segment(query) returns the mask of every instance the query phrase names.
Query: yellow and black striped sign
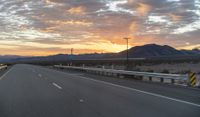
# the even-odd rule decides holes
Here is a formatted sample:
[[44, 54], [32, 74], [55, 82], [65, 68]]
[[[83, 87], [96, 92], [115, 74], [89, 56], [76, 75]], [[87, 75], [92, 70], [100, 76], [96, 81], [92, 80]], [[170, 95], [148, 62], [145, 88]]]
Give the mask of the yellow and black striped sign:
[[189, 82], [190, 86], [194, 87], [196, 85], [197, 81], [196, 73], [192, 72], [189, 74]]

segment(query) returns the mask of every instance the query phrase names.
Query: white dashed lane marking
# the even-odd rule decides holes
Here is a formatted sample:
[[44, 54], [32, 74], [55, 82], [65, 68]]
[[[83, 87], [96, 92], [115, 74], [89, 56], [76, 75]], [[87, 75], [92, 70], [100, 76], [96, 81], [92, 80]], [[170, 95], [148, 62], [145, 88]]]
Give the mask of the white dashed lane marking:
[[41, 74], [37, 74], [39, 75], [37, 76], [41, 78], [43, 76]]
[[62, 88], [62, 87], [55, 83], [52, 83], [54, 86], [61, 90]]

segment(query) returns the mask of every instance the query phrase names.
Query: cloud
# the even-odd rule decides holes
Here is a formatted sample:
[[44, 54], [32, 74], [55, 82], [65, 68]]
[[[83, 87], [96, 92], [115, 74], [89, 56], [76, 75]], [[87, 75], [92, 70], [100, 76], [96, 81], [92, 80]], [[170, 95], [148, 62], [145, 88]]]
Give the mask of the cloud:
[[146, 15], [152, 10], [152, 6], [148, 5], [149, 4], [139, 3], [137, 8], [136, 9], [136, 10], [140, 15], [145, 16]]
[[54, 21], [50, 20], [51, 21], [47, 21], [47, 23], [55, 25], [79, 25], [86, 26], [90, 26], [94, 23], [91, 22], [83, 21], [78, 21], [72, 20], [62, 21], [58, 20]]
[[84, 15], [85, 13], [85, 7], [80, 6], [76, 7], [73, 7], [66, 11], [72, 14], [77, 14]]
[[131, 23], [129, 27], [130, 30], [134, 32], [137, 32], [140, 28], [141, 30], [141, 26], [139, 22], [134, 21], [134, 22]]
[[172, 20], [173, 21], [177, 22], [175, 21], [181, 21], [183, 18], [183, 16], [178, 15], [171, 13], [170, 12], [169, 16]]
[[192, 45], [188, 44], [190, 45], [186, 44], [187, 46], [180, 47], [177, 49], [183, 49], [187, 50], [192, 48], [193, 49], [200, 49], [200, 44], [196, 44]]
[[[8, 51], [13, 54], [23, 48], [16, 48], [16, 46], [30, 46], [29, 52], [34, 52], [34, 48], [45, 48], [42, 53], [46, 55], [45, 50], [49, 55], [50, 51], [58, 53], [64, 49], [76, 47], [79, 53], [98, 51], [116, 52], [125, 49], [125, 43], [122, 37], [131, 37], [130, 45], [135, 46], [149, 43], [168, 44], [175, 47], [185, 47], [186, 42], [190, 42], [191, 46], [200, 43], [198, 38], [200, 35], [200, 1], [198, 0], [33, 0], [2, 0], [0, 3], [0, 45], [5, 45], [0, 47], [0, 49], [16, 49], [16, 51]], [[24, 51], [24, 53], [29, 54]]]
[[187, 11], [188, 13], [192, 13], [196, 15], [192, 16], [195, 18], [191, 19], [194, 21], [190, 22], [189, 22], [185, 24], [181, 27], [174, 30], [173, 34], [181, 34], [183, 33], [195, 31], [200, 29], [200, 2], [199, 0], [195, 0], [194, 2], [194, 6], [193, 10], [188, 9]]

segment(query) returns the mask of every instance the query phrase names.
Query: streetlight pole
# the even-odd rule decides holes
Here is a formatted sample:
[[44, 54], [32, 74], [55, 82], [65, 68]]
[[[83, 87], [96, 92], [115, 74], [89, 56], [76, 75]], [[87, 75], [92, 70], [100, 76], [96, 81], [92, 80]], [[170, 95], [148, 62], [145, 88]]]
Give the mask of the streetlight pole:
[[127, 47], [126, 60], [126, 70], [130, 69], [129, 68], [129, 50], [128, 52], [129, 46], [128, 47], [129, 43], [129, 39], [131, 39], [127, 37], [123, 38], [126, 40]]

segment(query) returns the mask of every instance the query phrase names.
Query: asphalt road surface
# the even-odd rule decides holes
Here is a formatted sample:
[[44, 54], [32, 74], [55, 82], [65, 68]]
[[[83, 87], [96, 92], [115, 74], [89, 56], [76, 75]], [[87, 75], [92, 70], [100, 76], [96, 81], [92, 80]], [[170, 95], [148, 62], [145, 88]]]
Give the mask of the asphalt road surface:
[[20, 64], [14, 66], [0, 77], [0, 117], [200, 117], [200, 92], [199, 90], [175, 87], [173, 87], [166, 85], [162, 86], [154, 84], [142, 83], [131, 81], [136, 85], [132, 86], [125, 82], [121, 84], [109, 81], [102, 80], [95, 76], [85, 76], [81, 74], [73, 73], [68, 72], [68, 73], [46, 68], [38, 66]]

